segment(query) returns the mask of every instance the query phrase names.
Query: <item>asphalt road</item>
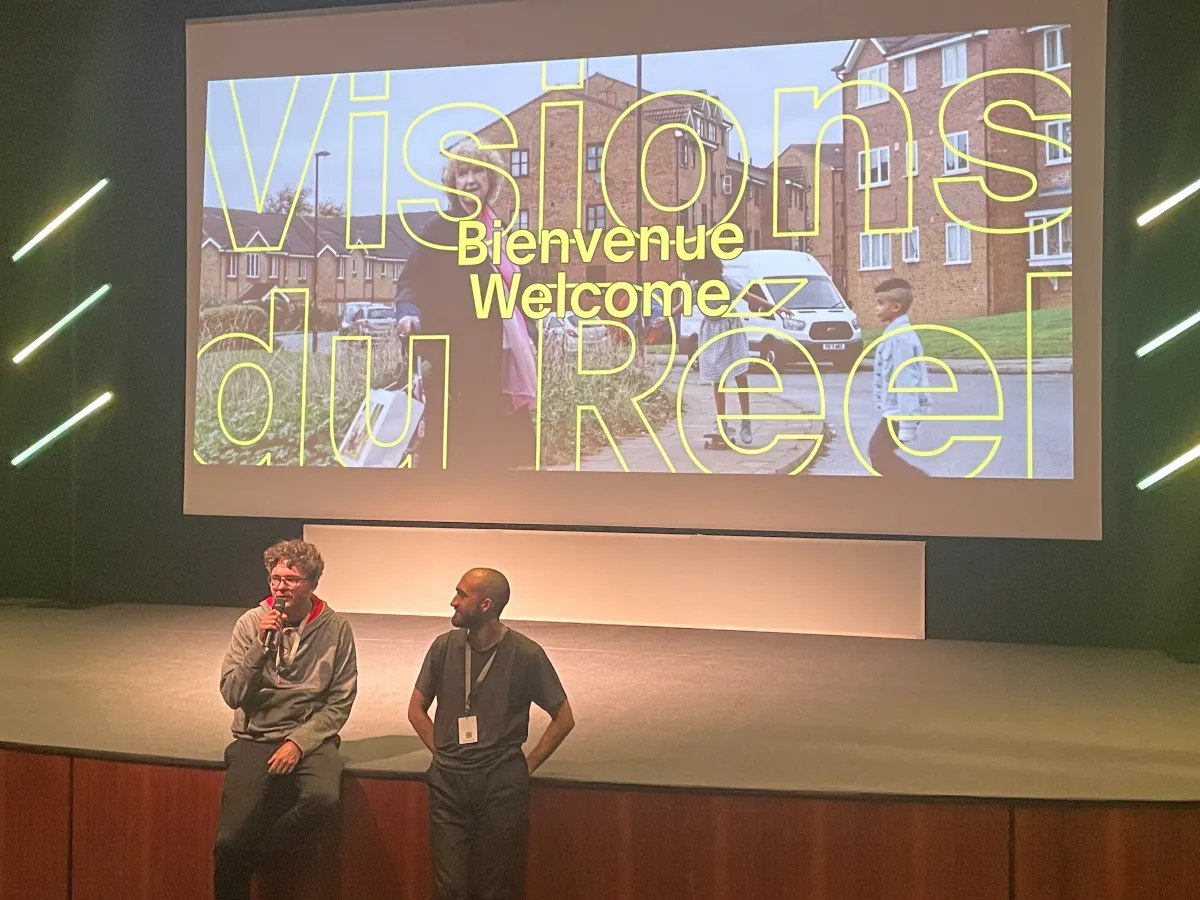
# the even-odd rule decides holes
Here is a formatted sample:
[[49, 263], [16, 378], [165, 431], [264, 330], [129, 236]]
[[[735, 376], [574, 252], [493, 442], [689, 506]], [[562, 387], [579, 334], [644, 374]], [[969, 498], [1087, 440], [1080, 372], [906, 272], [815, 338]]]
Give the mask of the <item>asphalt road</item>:
[[[1026, 478], [1026, 386], [1023, 374], [1000, 377], [1003, 400], [1003, 420], [928, 422], [920, 424], [914, 450], [935, 450], [953, 436], [998, 435], [1002, 438], [996, 455], [978, 477]], [[1040, 374], [1034, 376], [1033, 396], [1034, 476], [1041, 478], [1072, 478], [1073, 469], [1072, 407], [1072, 375]], [[846, 375], [821, 371], [826, 397], [826, 420], [834, 432], [826, 454], [811, 466], [811, 474], [842, 475], [867, 474], [850, 446], [843, 410]], [[932, 393], [934, 415], [977, 415], [997, 412], [995, 384], [990, 376], [958, 374], [956, 392]], [[983, 461], [991, 445], [981, 442], [958, 442], [936, 457], [904, 457], [934, 476], [963, 477]], [[850, 400], [850, 426], [862, 455], [879, 418], [872, 405], [872, 372], [860, 371], [855, 377]], [[819, 409], [819, 395], [813, 374], [784, 373], [784, 396], [814, 410]], [[931, 387], [949, 387], [949, 379], [941, 373], [931, 373]], [[768, 385], [772, 381], [765, 376], [751, 376], [751, 384]]]
[[[302, 336], [298, 333], [277, 334], [277, 341], [279, 346], [285, 350], [297, 352], [302, 349]], [[331, 351], [332, 339], [335, 335], [331, 332], [320, 332], [318, 336], [318, 348], [317, 352], [328, 355]], [[312, 346], [311, 333], [308, 339], [310, 350]]]

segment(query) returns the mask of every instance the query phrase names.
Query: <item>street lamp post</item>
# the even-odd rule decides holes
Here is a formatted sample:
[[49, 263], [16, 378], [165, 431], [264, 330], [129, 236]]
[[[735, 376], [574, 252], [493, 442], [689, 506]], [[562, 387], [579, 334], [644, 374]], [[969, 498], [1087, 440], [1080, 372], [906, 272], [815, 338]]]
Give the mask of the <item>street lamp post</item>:
[[[675, 158], [674, 162], [675, 180], [675, 194], [674, 203], [678, 208], [680, 196], [680, 169], [682, 157], [682, 139], [685, 133], [680, 129], [674, 129], [673, 133], [675, 140]], [[680, 276], [680, 262], [677, 248], [676, 255], [676, 281]], [[676, 211], [676, 225], [681, 224], [681, 211]]]
[[[320, 248], [319, 229], [319, 170], [321, 158], [330, 156], [329, 151], [321, 150], [314, 155], [315, 163], [313, 207], [314, 230], [313, 282], [309, 308], [315, 313], [318, 307], [317, 289], [318, 285], [318, 270]], [[319, 351], [319, 327], [312, 329], [312, 349], [314, 353]]]

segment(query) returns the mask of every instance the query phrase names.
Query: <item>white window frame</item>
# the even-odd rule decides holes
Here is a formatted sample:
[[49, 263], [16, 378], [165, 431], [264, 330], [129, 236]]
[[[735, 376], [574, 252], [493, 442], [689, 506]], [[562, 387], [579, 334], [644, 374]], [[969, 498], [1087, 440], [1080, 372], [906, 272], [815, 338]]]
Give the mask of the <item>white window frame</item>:
[[919, 149], [917, 140], [910, 141], [906, 148], [905, 160], [906, 166], [906, 177], [916, 177], [919, 173]]
[[[596, 173], [600, 171], [603, 154], [603, 143], [597, 143], [593, 142], [585, 145], [585, 171]], [[596, 151], [593, 157], [592, 150]], [[593, 158], [595, 165], [593, 166]]]
[[272, 253], [269, 257], [269, 278], [272, 280], [279, 280], [280, 276], [280, 256]]
[[[968, 61], [967, 56], [967, 46], [965, 41], [960, 41], [953, 44], [943, 47], [941, 52], [942, 68], [942, 87], [948, 87], [960, 83], [967, 78]], [[956, 71], [948, 71], [948, 61], [953, 61]], [[959, 62], [961, 62], [961, 70], [957, 71]]]
[[[920, 261], [920, 230], [919, 226], [914, 226], [910, 231], [901, 233], [902, 251], [902, 261], [906, 263], [915, 263]], [[913, 252], [910, 255], [910, 248]]]
[[[943, 159], [944, 175], [950, 175], [961, 174], [969, 171], [970, 165], [968, 161], [950, 152], [947, 142], [963, 153], [969, 155], [970, 151], [969, 131], [960, 131], [945, 135], [946, 140], [943, 144]], [[958, 147], [955, 143], [955, 138], [963, 137], [963, 147]], [[951, 162], [955, 164], [955, 168], [950, 167]]]
[[304, 258], [300, 258], [298, 261], [298, 278], [303, 281], [308, 279], [308, 259]]
[[234, 252], [230, 252], [227, 256], [227, 261], [225, 269], [226, 278], [231, 279], [236, 279], [238, 274], [238, 269], [237, 260], [238, 254]]
[[528, 231], [529, 229], [529, 209], [523, 209], [518, 211], [515, 224], [515, 230]]
[[[1063, 35], [1069, 26], [1061, 26], [1043, 31], [1043, 65], [1044, 71], [1055, 71], [1070, 68], [1071, 64], [1069, 60], [1063, 62], [1065, 46]], [[1052, 66], [1049, 63], [1052, 38], [1055, 44], [1058, 63]]]
[[261, 254], [257, 253], [249, 253], [247, 257], [246, 273], [248, 278], [259, 278], [261, 275]]
[[369, 281], [374, 278], [374, 262], [372, 258], [368, 257], [364, 259], [364, 278]]
[[[860, 237], [860, 248], [859, 271], [880, 271], [892, 269], [891, 252], [891, 233], [873, 233], [861, 232]], [[871, 250], [876, 248], [880, 249], [880, 263], [875, 265], [866, 265], [867, 257], [872, 255]], [[863, 252], [868, 248], [868, 252]]]
[[[1048, 137], [1053, 137], [1071, 146], [1070, 134], [1071, 122], [1069, 118], [1047, 121], [1046, 126], [1046, 133]], [[1071, 153], [1063, 150], [1057, 146], [1046, 142], [1046, 165], [1051, 166], [1067, 164], [1071, 163]], [[1057, 130], [1057, 134], [1052, 135], [1051, 130]]]
[[[875, 86], [859, 84], [857, 88], [857, 108], [864, 108], [885, 103], [890, 95], [887, 91]], [[888, 73], [889, 66], [886, 61], [878, 65], [859, 70], [856, 79], [874, 81], [889, 84]]]
[[[947, 222], [945, 226], [945, 266], [970, 265], [972, 262], [972, 250], [971, 229], [954, 222]], [[957, 235], [965, 233], [967, 237], [967, 251], [965, 259], [951, 259], [951, 233]], [[956, 250], [961, 250], [961, 245], [956, 244]]]
[[337, 281], [345, 281], [346, 277], [346, 257], [342, 256], [338, 257], [337, 272]]
[[[882, 172], [883, 166], [887, 166], [887, 177], [876, 181], [870, 181], [871, 188], [890, 185], [891, 166], [890, 161], [890, 146], [874, 147], [869, 152], [872, 156], [866, 160], [868, 165], [864, 166], [864, 159], [869, 151], [858, 151], [858, 188], [861, 190], [865, 188], [864, 177], [869, 181], [872, 176], [872, 172], [877, 168]], [[878, 166], [872, 161], [878, 153]]]
[[915, 53], [903, 58], [903, 92], [911, 92], [917, 90], [917, 56]]
[[525, 148], [518, 148], [510, 151], [510, 174], [514, 177], [528, 177], [530, 165], [530, 157], [529, 150]]
[[[1073, 216], [1068, 216], [1050, 228], [1029, 232], [1029, 257], [1028, 262], [1030, 266], [1061, 265], [1071, 265], [1073, 254]], [[1056, 218], [1066, 212], [1066, 208], [1031, 211], [1026, 214], [1027, 224], [1031, 226], [1042, 224]], [[1039, 253], [1037, 245], [1048, 246], [1049, 231], [1057, 229], [1060, 249], [1059, 254]], [[1064, 236], [1072, 240], [1072, 250], [1063, 251]]]

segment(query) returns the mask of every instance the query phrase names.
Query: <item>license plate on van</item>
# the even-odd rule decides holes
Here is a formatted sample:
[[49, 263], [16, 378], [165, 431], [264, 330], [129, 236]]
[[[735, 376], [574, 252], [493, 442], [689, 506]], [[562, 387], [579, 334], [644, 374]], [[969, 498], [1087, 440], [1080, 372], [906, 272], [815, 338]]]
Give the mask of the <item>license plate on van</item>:
[[838, 351], [845, 350], [845, 343], [824, 343], [821, 348], [826, 351]]

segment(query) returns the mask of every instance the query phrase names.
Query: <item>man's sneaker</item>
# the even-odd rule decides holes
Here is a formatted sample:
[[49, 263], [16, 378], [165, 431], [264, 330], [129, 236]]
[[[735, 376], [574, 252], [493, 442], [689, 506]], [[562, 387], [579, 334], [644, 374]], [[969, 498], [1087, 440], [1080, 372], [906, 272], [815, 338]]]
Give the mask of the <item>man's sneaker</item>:
[[751, 424], [749, 421], [743, 421], [740, 430], [740, 441], [746, 446], [750, 446], [753, 442], [753, 434]]

